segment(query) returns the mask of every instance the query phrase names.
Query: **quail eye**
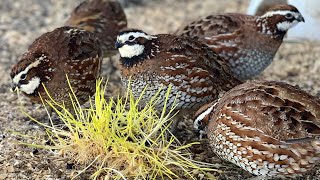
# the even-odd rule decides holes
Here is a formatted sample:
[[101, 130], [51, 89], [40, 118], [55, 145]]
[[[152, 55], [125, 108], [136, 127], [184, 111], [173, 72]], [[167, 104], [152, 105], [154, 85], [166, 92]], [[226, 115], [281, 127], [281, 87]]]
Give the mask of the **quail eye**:
[[130, 42], [131, 41], [135, 38], [134, 37], [132, 34], [129, 38]]
[[25, 80], [27, 76], [26, 74], [22, 74], [20, 77], [20, 80]]
[[284, 16], [288, 19], [292, 19], [293, 17], [293, 15], [289, 13], [288, 13]]

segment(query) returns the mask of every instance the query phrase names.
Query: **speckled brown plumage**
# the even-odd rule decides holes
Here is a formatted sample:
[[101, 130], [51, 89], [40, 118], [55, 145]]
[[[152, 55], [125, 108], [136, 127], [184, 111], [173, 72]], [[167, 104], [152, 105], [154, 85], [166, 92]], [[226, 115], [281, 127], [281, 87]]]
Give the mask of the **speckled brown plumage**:
[[286, 5], [277, 5], [274, 6], [262, 16], [253, 16], [249, 15], [232, 13], [221, 15], [211, 15], [194, 21], [183, 26], [177, 30], [176, 34], [191, 37], [200, 41], [206, 44], [223, 58], [228, 61], [233, 74], [240, 79], [244, 80], [249, 79], [261, 73], [272, 61], [288, 29], [292, 27], [299, 22], [305, 21], [299, 12], [294, 6]]
[[320, 162], [320, 100], [295, 87], [285, 83], [269, 81], [250, 81], [236, 87], [229, 91], [215, 104], [211, 103], [197, 113], [197, 122], [204, 120], [203, 124], [208, 124], [208, 120], [210, 121], [206, 131], [211, 145], [215, 153], [222, 158], [237, 165], [255, 175], [268, 176], [294, 176], [299, 175], [311, 169], [316, 164]]
[[105, 57], [109, 57], [116, 54], [117, 52], [114, 46], [119, 31], [127, 27], [127, 21], [126, 16], [122, 8], [120, 3], [116, 0], [85, 0], [74, 9], [66, 23], [67, 26], [71, 26], [87, 30], [94, 33], [98, 38], [101, 42], [103, 52]]
[[42, 85], [42, 84], [46, 87], [53, 99], [60, 103], [64, 102], [67, 107], [71, 105], [69, 95], [70, 89], [66, 80], [66, 74], [68, 77], [71, 85], [81, 105], [85, 102], [94, 94], [96, 81], [100, 74], [102, 55], [102, 51], [99, 42], [95, 36], [95, 35], [87, 31], [69, 27], [62, 27], [46, 33], [42, 35], [33, 42], [17, 64], [14, 65], [11, 71], [11, 76], [14, 88], [17, 88], [27, 96], [34, 102], [41, 103], [39, 95], [40, 95], [45, 99], [49, 99]]
[[[170, 85], [172, 87], [167, 104], [167, 108], [170, 108], [176, 97], [177, 109], [194, 109], [207, 102], [217, 98], [219, 94], [226, 91], [240, 83], [240, 82], [231, 75], [229, 68], [224, 61], [206, 46], [190, 38], [166, 34], [150, 35], [138, 30], [129, 30], [119, 33], [117, 44], [119, 48], [121, 59], [121, 69], [122, 81], [126, 87], [130, 78], [131, 82], [131, 87], [135, 96], [139, 97], [144, 88], [147, 87], [142, 100], [148, 102], [161, 88], [159, 106], [163, 107], [166, 92]], [[135, 51], [139, 54], [134, 54]]]

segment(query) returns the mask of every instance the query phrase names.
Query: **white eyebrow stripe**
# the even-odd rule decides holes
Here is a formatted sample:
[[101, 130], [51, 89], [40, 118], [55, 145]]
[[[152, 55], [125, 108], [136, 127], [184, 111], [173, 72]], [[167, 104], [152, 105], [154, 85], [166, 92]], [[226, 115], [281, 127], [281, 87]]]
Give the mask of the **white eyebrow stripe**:
[[209, 114], [210, 114], [213, 109], [215, 105], [216, 104], [213, 105], [209, 108], [203, 112], [199, 115], [198, 116], [194, 122], [194, 127], [196, 130], [198, 126], [198, 122], [202, 120], [203, 120], [203, 118]]
[[150, 40], [154, 38], [156, 38], [156, 36], [148, 35], [144, 33], [140, 32], [130, 32], [126, 34], [123, 34], [117, 37], [117, 41], [124, 42], [130, 39], [128, 38], [131, 36], [138, 37], [142, 37], [147, 39]]
[[39, 87], [40, 83], [40, 78], [38, 77], [34, 77], [30, 80], [29, 80], [28, 84], [24, 84], [20, 86], [20, 90], [26, 93], [26, 94], [30, 94], [34, 93], [35, 89], [37, 89]]
[[276, 11], [270, 11], [261, 16], [262, 17], [270, 17], [276, 15], [285, 15], [289, 13], [291, 13], [296, 17], [300, 16], [300, 13], [287, 10], [278, 10]]
[[21, 75], [23, 74], [27, 74], [30, 69], [38, 66], [40, 63], [42, 59], [40, 59], [32, 63], [25, 68], [26, 69], [22, 71], [16, 75], [13, 79], [13, 83], [18, 84], [20, 80]]
[[15, 75], [13, 79], [12, 78], [13, 83], [18, 84], [20, 80], [22, 74], [27, 74], [30, 69], [35, 67], [39, 67], [37, 66], [39, 65], [41, 61], [45, 60], [47, 57], [46, 55], [42, 54], [41, 57], [37, 58], [38, 59], [34, 62], [30, 64], [22, 71], [16, 75]]

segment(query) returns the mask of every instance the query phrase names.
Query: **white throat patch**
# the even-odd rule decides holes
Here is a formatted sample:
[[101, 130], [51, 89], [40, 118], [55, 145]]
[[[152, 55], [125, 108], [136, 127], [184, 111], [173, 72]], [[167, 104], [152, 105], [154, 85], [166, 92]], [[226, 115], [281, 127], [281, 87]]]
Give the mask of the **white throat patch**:
[[28, 84], [24, 84], [20, 85], [20, 88], [19, 89], [27, 94], [31, 94], [34, 93], [35, 90], [39, 87], [40, 83], [40, 78], [38, 77], [34, 77], [30, 80], [29, 80]]
[[[28, 94], [32, 94], [35, 90], [35, 89], [39, 87], [40, 83], [40, 78], [38, 77], [33, 77], [33, 78], [29, 80], [27, 84], [21, 84], [19, 88], [19, 90], [20, 90]], [[19, 85], [20, 80], [22, 75], [25, 74], [27, 75], [28, 72], [31, 68], [38, 67], [38, 66], [41, 62], [41, 61], [46, 59], [46, 56], [43, 55], [40, 57], [34, 62], [30, 64], [22, 71], [13, 77], [12, 81], [15, 85]]]
[[294, 22], [281, 22], [277, 24], [277, 29], [281, 31], [286, 31], [293, 27], [299, 23], [297, 20], [292, 21]]
[[118, 49], [121, 56], [122, 57], [128, 58], [132, 58], [132, 57], [141, 55], [144, 51], [144, 46], [142, 45], [136, 44], [134, 45], [123, 45], [122, 47]]
[[[139, 56], [139, 55], [143, 54], [145, 48], [144, 45], [136, 44], [129, 45], [124, 42], [131, 41], [131, 42], [133, 41], [137, 38], [144, 38], [148, 40], [150, 40], [158, 37], [150, 35], [142, 32], [129, 32], [125, 34], [123, 34], [117, 37], [117, 42], [121, 43], [125, 43], [124, 44], [121, 48], [118, 49], [121, 56], [122, 57], [127, 58], [131, 58], [135, 56]], [[131, 39], [129, 39], [133, 36], [135, 38]]]

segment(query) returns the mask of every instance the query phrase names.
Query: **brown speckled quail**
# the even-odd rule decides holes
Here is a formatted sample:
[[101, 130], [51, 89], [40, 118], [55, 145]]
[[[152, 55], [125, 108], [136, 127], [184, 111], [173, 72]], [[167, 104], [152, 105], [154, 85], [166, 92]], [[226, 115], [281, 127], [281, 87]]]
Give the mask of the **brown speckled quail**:
[[244, 80], [249, 79], [261, 73], [272, 61], [278, 49], [282, 43], [284, 36], [288, 30], [300, 22], [304, 21], [304, 19], [297, 9], [293, 6], [289, 5], [275, 5], [262, 16], [255, 16], [232, 13], [221, 15], [210, 15], [199, 20], [194, 21], [178, 30], [175, 34], [191, 37], [200, 41], [206, 44], [220, 56], [228, 61], [232, 72], [238, 79]]
[[261, 176], [282, 177], [301, 175], [303, 173], [313, 168], [314, 165], [320, 162], [320, 100], [295, 87], [285, 83], [269, 81], [249, 81], [236, 87], [225, 93], [221, 99], [216, 103], [207, 104], [197, 112], [197, 118], [195, 122], [195, 127], [203, 126], [208, 124], [206, 132], [214, 152], [221, 158], [233, 163], [255, 175]]
[[85, 0], [74, 9], [66, 23], [66, 25], [83, 29], [94, 33], [98, 37], [101, 42], [103, 52], [105, 57], [110, 57], [116, 54], [118, 52], [114, 46], [119, 31], [127, 27], [127, 21], [126, 16], [122, 8], [120, 3], [116, 0]]
[[64, 102], [66, 107], [70, 107], [71, 105], [69, 94], [70, 90], [66, 79], [66, 75], [68, 76], [71, 86], [75, 93], [78, 99], [80, 104], [84, 103], [94, 94], [96, 85], [96, 80], [99, 76], [100, 72], [102, 57], [102, 51], [98, 40], [95, 35], [90, 32], [71, 27], [61, 27], [42, 35], [33, 42], [26, 53], [22, 57], [18, 63], [13, 66], [10, 74], [12, 79], [13, 89], [18, 89], [35, 103], [42, 103], [39, 95], [44, 99], [49, 99], [43, 86], [44, 85], [49, 92], [53, 99], [60, 103]]
[[123, 83], [126, 87], [131, 77], [131, 88], [136, 98], [138, 97], [147, 85], [146, 90], [142, 98], [142, 102], [149, 101], [161, 88], [160, 97], [161, 100], [158, 105], [162, 108], [168, 87], [172, 86], [167, 104], [167, 108], [171, 108], [176, 96], [177, 110], [192, 110], [197, 108], [206, 102], [211, 101], [217, 98], [219, 94], [228, 90], [241, 82], [233, 77], [226, 63], [205, 45], [191, 39], [191, 38], [166, 34], [151, 35], [139, 30], [130, 29], [121, 32], [118, 37], [116, 45], [120, 53], [121, 59], [121, 73]]

